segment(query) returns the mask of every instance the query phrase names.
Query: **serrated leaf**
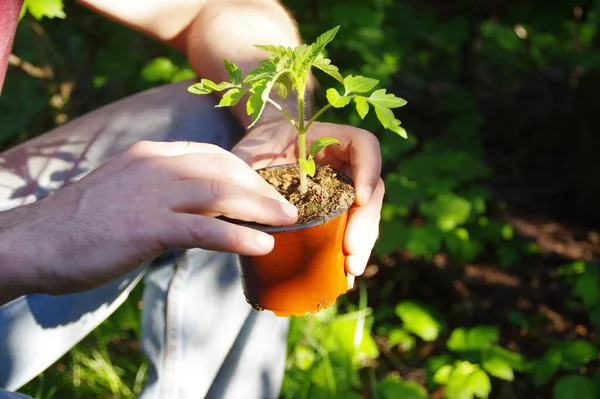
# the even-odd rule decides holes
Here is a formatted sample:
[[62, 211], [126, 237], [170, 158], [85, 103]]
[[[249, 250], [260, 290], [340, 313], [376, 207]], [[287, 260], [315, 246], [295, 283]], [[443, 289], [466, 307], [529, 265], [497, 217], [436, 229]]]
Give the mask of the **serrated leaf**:
[[335, 27], [327, 31], [322, 34], [315, 40], [315, 44], [316, 46], [319, 50], [319, 52], [323, 50], [327, 44], [331, 42], [335, 37], [340, 28], [339, 24], [338, 26]]
[[347, 93], [365, 93], [371, 91], [379, 82], [378, 80], [361, 76], [357, 76], [347, 75], [343, 81], [344, 87]]
[[286, 72], [287, 73], [283, 73], [278, 77], [273, 86], [277, 91], [278, 96], [283, 99], [287, 98], [292, 91], [293, 91], [294, 87], [293, 81], [290, 73]]
[[276, 73], [276, 65], [270, 60], [262, 60], [261, 65], [249, 73], [244, 80], [244, 82], [252, 84], [255, 81], [265, 79], [272, 76]]
[[553, 394], [553, 399], [592, 399], [597, 398], [597, 390], [593, 380], [587, 376], [572, 374], [561, 378], [554, 387]]
[[309, 159], [305, 160], [300, 159], [299, 162], [300, 165], [308, 175], [312, 177], [315, 173], [316, 167], [315, 163], [313, 159]]
[[336, 144], [341, 146], [341, 142], [337, 139], [328, 137], [322, 137], [312, 143], [309, 150], [310, 156], [313, 157], [317, 155], [321, 150], [329, 145]]
[[208, 79], [201, 79], [201, 81], [189, 87], [188, 91], [194, 94], [208, 94], [214, 91], [221, 91], [225, 89], [230, 88], [233, 86], [230, 82], [222, 82], [218, 84]]
[[387, 129], [393, 126], [396, 126], [397, 120], [394, 115], [391, 109], [387, 108], [376, 103], [370, 103], [372, 104], [378, 119], [383, 127]]
[[226, 59], [223, 59], [224, 64], [226, 69], [228, 73], [229, 78], [233, 84], [234, 85], [240, 85], [242, 81], [242, 71], [240, 70], [238, 66], [231, 62]]
[[51, 18], [59, 18], [63, 19], [67, 17], [63, 10], [64, 9], [64, 5], [62, 0], [26, 0], [24, 5], [33, 17], [39, 20], [44, 17]]
[[386, 89], [380, 89], [375, 91], [368, 97], [369, 101], [373, 104], [377, 104], [382, 107], [389, 108], [396, 108], [401, 107], [407, 104], [406, 100], [395, 96], [395, 95], [390, 93], [386, 93]]
[[285, 55], [286, 51], [286, 47], [279, 45], [252, 45], [255, 47], [266, 51], [270, 53], [271, 55], [280, 57]]
[[395, 311], [396, 315], [403, 321], [406, 330], [415, 334], [425, 341], [430, 342], [436, 340], [442, 328], [441, 324], [431, 310], [419, 303], [414, 301], [403, 301], [396, 306]]
[[358, 96], [354, 98], [354, 99], [356, 106], [356, 110], [359, 115], [363, 120], [368, 113], [370, 108], [369, 109], [369, 104], [365, 98], [361, 96]]
[[246, 105], [247, 107], [247, 113], [251, 118], [251, 123], [249, 127], [251, 127], [257, 122], [261, 115], [264, 109], [266, 103], [266, 99], [264, 98], [263, 94], [268, 88], [268, 86], [272, 85], [272, 80], [262, 80], [257, 82], [253, 86], [253, 92], [248, 101]]
[[316, 60], [313, 64], [314, 67], [326, 73], [341, 83], [343, 83], [343, 78], [339, 71], [337, 66], [331, 64], [331, 60], [327, 58], [322, 58]]
[[514, 373], [512, 368], [508, 362], [504, 359], [496, 355], [490, 351], [485, 351], [482, 356], [482, 367], [489, 373], [493, 376], [503, 380], [510, 381], [514, 380]]
[[238, 88], [233, 88], [228, 91], [224, 94], [217, 107], [222, 107], [235, 106], [243, 97], [246, 91]]
[[334, 88], [331, 88], [327, 90], [326, 95], [328, 102], [335, 108], [342, 108], [347, 105], [349, 104], [352, 99], [351, 97], [341, 96], [338, 91]]

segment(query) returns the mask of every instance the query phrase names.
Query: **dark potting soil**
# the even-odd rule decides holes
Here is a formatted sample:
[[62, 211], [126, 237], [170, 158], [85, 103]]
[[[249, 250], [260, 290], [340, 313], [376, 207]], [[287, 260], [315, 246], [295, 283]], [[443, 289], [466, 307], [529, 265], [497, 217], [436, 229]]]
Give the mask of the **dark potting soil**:
[[289, 167], [275, 168], [260, 170], [259, 174], [282, 194], [289, 202], [297, 207], [299, 215], [297, 224], [308, 222], [319, 219], [326, 218], [348, 207], [354, 202], [355, 192], [353, 186], [342, 177], [340, 173], [328, 166], [318, 166], [313, 177], [308, 177], [308, 190], [304, 195], [299, 192], [300, 181], [298, 165], [290, 165]]

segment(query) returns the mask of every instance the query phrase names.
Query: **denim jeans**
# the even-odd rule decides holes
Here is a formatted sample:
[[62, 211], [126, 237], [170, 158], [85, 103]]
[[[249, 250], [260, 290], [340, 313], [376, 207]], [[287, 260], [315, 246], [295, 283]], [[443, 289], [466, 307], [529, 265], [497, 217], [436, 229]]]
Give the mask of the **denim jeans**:
[[[187, 251], [170, 251], [116, 281], [91, 291], [64, 296], [32, 295], [22, 297], [0, 307], [0, 399], [25, 397], [14, 392], [56, 361], [104, 320], [123, 303], [135, 285], [144, 280], [141, 346], [150, 363], [149, 378], [141, 397], [145, 399], [230, 398], [277, 398], [282, 380], [286, 351], [288, 321], [267, 312], [256, 312], [245, 301], [239, 279], [235, 255], [195, 249]], [[185, 89], [191, 82], [182, 82], [143, 92], [97, 110], [0, 155], [0, 209], [6, 209], [40, 199], [64, 185], [81, 177], [137, 141], [144, 140], [162, 141], [183, 140], [213, 143], [229, 149], [241, 131], [226, 111], [214, 108], [213, 97], [190, 95]]]

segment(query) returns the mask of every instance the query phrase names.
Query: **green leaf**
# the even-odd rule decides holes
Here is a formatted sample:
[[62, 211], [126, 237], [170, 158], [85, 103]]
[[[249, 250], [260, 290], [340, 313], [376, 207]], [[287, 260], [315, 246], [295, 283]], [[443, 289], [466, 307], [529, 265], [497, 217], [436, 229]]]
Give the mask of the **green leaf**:
[[403, 329], [399, 328], [400, 329], [395, 329], [390, 332], [388, 336], [388, 343], [391, 347], [398, 345], [403, 352], [409, 351], [413, 349], [416, 343], [415, 337], [407, 332]]
[[543, 357], [532, 362], [531, 370], [535, 386], [542, 386], [548, 383], [552, 377], [559, 369], [562, 361], [562, 357], [559, 351], [555, 349], [551, 349], [545, 353]]
[[361, 76], [355, 76], [349, 75], [344, 78], [343, 82], [346, 93], [365, 93], [371, 91], [379, 82], [378, 80]]
[[[449, 376], [445, 391], [445, 396], [449, 399], [461, 399], [472, 398], [475, 394], [473, 384], [469, 381], [469, 377], [474, 373], [480, 370], [479, 367], [467, 361], [457, 361], [454, 368]], [[476, 379], [475, 382], [479, 382]], [[487, 396], [483, 396], [484, 399]]]
[[574, 294], [582, 299], [584, 304], [589, 308], [590, 307], [597, 303], [600, 296], [600, 288], [598, 284], [598, 280], [586, 273], [585, 273], [578, 277], [573, 290]]
[[202, 79], [200, 82], [193, 85], [188, 88], [188, 92], [195, 94], [209, 94], [215, 91], [221, 91], [228, 88], [232, 87], [232, 84], [229, 82], [222, 82], [218, 84], [208, 79]]
[[316, 356], [315, 352], [311, 349], [303, 345], [297, 345], [294, 349], [294, 363], [300, 370], [305, 371], [309, 370], [315, 362]]
[[570, 370], [576, 370], [598, 357], [598, 349], [588, 341], [584, 340], [577, 340], [565, 344], [560, 350], [562, 357], [562, 361], [561, 366]]
[[378, 386], [378, 392], [381, 399], [427, 399], [428, 397], [427, 391], [420, 385], [414, 381], [404, 381], [400, 378], [395, 376], [387, 376], [377, 384]]
[[242, 81], [242, 71], [240, 70], [238, 66], [231, 62], [226, 59], [223, 59], [224, 64], [226, 69], [228, 73], [229, 78], [233, 84], [234, 85], [240, 85]]
[[491, 391], [491, 382], [489, 376], [482, 370], [480, 369], [473, 372], [467, 377], [466, 384], [466, 388], [472, 392], [475, 397], [482, 398], [487, 398]]
[[336, 108], [340, 108], [344, 107], [349, 104], [352, 99], [351, 97], [341, 96], [338, 91], [334, 88], [331, 88], [327, 90], [326, 95], [328, 101], [332, 106]]
[[252, 88], [254, 92], [252, 94], [248, 100], [246, 105], [248, 115], [251, 116], [251, 123], [249, 127], [251, 127], [257, 122], [261, 115], [264, 109], [266, 103], [266, 99], [263, 95], [268, 89], [272, 84], [272, 80], [262, 80], [254, 83]]
[[336, 144], [341, 146], [341, 142], [337, 139], [328, 137], [322, 137], [315, 141], [311, 144], [309, 152], [311, 157], [313, 157], [317, 155], [321, 150], [329, 145]]
[[447, 194], [441, 194], [431, 201], [421, 203], [420, 208], [421, 213], [427, 218], [433, 219], [439, 229], [445, 232], [449, 232], [466, 222], [471, 215], [472, 208], [472, 204], [467, 200], [454, 194], [449, 193]]
[[444, 365], [441, 367], [434, 373], [433, 378], [433, 382], [440, 385], [445, 385], [449, 382], [451, 374], [454, 368], [453, 366], [448, 364], [449, 365]]
[[247, 91], [237, 88], [233, 88], [226, 92], [220, 101], [217, 107], [221, 107], [234, 106], [242, 99], [246, 92]]
[[33, 17], [39, 20], [44, 17], [51, 18], [59, 18], [63, 19], [66, 18], [66, 14], [64, 12], [64, 7], [63, 0], [26, 0], [24, 5]]
[[395, 312], [403, 322], [406, 330], [415, 334], [425, 341], [430, 342], [436, 340], [441, 330], [442, 326], [431, 310], [419, 303], [414, 301], [403, 301], [396, 306]]
[[338, 26], [335, 27], [325, 32], [316, 39], [315, 44], [319, 53], [326, 47], [326, 45], [330, 43], [335, 37], [340, 28], [339, 24]]
[[468, 330], [464, 328], [458, 328], [453, 331], [447, 343], [449, 349], [456, 352], [465, 351], [476, 351], [491, 348], [498, 340], [499, 333], [498, 328], [489, 326], [477, 326], [472, 329]]
[[277, 91], [278, 96], [283, 99], [287, 98], [290, 93], [294, 90], [294, 86], [292, 78], [290, 72], [285, 72], [280, 75], [275, 82], [273, 86]]
[[268, 52], [273, 56], [277, 56], [280, 57], [284, 56], [286, 52], [286, 47], [279, 45], [252, 45], [257, 48], [264, 50]]
[[356, 106], [356, 111], [363, 120], [369, 111], [369, 104], [365, 98], [361, 96], [358, 96], [354, 98], [354, 99]]
[[507, 381], [511, 381], [514, 379], [514, 375], [513, 370], [509, 363], [506, 360], [490, 351], [483, 352], [482, 361], [482, 367], [488, 372], [492, 375], [496, 377]]
[[315, 173], [316, 167], [315, 163], [313, 159], [309, 159], [305, 160], [299, 159], [299, 163], [302, 168], [308, 175], [312, 177]]
[[382, 107], [387, 108], [396, 108], [401, 107], [407, 104], [407, 103], [404, 99], [397, 97], [393, 94], [389, 93], [386, 94], [386, 89], [380, 89], [373, 92], [367, 99], [373, 104], [377, 104]]
[[252, 84], [253, 82], [271, 77], [273, 77], [276, 72], [276, 65], [270, 60], [262, 60], [261, 65], [249, 73], [244, 80], [244, 82]]
[[150, 82], [168, 81], [176, 70], [177, 68], [169, 58], [163, 57], [157, 57], [152, 60], [148, 63], [142, 68], [141, 73], [143, 80]]
[[586, 376], [574, 374], [562, 377], [555, 386], [553, 392], [553, 399], [592, 399], [597, 398], [597, 392], [596, 387], [592, 379]]
[[316, 60], [313, 64], [314, 67], [326, 73], [341, 83], [343, 83], [343, 78], [339, 71], [337, 66], [331, 64], [331, 60], [327, 58], [322, 58]]

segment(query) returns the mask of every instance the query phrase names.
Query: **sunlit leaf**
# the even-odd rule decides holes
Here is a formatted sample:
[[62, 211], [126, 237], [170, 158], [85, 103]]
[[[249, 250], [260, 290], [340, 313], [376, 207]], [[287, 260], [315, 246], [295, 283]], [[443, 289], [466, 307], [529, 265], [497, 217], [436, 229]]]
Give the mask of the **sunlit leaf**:
[[282, 73], [277, 79], [274, 84], [273, 87], [277, 90], [277, 94], [279, 97], [284, 99], [288, 97], [289, 95], [294, 89], [293, 81], [290, 73]]
[[403, 322], [406, 330], [415, 334], [425, 341], [432, 341], [436, 340], [441, 330], [442, 326], [438, 319], [433, 314], [432, 310], [417, 302], [413, 301], [403, 301], [396, 306], [395, 312]]
[[148, 82], [152, 82], [169, 81], [171, 77], [177, 68], [169, 58], [163, 57], [156, 57], [142, 68], [141, 73], [143, 79]]
[[341, 26], [337, 26], [327, 31], [322, 34], [316, 39], [315, 44], [319, 52], [323, 50], [335, 37]]
[[491, 351], [485, 351], [482, 357], [482, 366], [487, 372], [496, 377], [507, 381], [511, 381], [514, 379], [514, 375], [513, 370], [509, 363], [501, 357], [497, 356]]
[[330, 145], [334, 144], [341, 145], [341, 143], [338, 139], [329, 137], [322, 137], [312, 143], [309, 150], [310, 156], [313, 157], [317, 155], [322, 149]]
[[316, 167], [314, 160], [315, 159], [309, 159], [305, 160], [299, 159], [299, 163], [302, 168], [308, 175], [312, 177], [315, 173]]
[[272, 80], [261, 80], [253, 84], [253, 92], [249, 99], [247, 103], [247, 113], [251, 118], [251, 123], [249, 127], [253, 126], [257, 122], [261, 115], [264, 109], [266, 103], [266, 99], [264, 94], [272, 84]]
[[241, 89], [233, 88], [228, 91], [224, 94], [217, 107], [221, 107], [234, 106], [242, 99], [246, 91]]
[[380, 89], [373, 92], [368, 98], [369, 102], [373, 104], [377, 104], [382, 107], [389, 108], [396, 108], [401, 107], [407, 104], [406, 100], [395, 96], [394, 94], [388, 93], [386, 95], [386, 89]]
[[237, 85], [241, 84], [242, 80], [242, 72], [239, 68], [238, 66], [231, 62], [226, 59], [223, 59], [224, 64], [226, 69], [228, 73], [229, 78], [233, 84], [233, 85]]
[[487, 398], [491, 391], [491, 382], [489, 377], [484, 371], [480, 369], [473, 372], [468, 376], [465, 385], [467, 390], [473, 393], [474, 396], [478, 398]]
[[[343, 81], [344, 87], [347, 93], [365, 93], [371, 91], [379, 82], [378, 80], [361, 76], [357, 76], [347, 75]], [[383, 106], [377, 99], [378, 103]]]
[[335, 108], [341, 108], [349, 104], [352, 99], [351, 97], [341, 96], [338, 91], [334, 88], [329, 88], [326, 93], [326, 96], [329, 103]]
[[313, 66], [331, 76], [341, 83], [343, 83], [343, 78], [339, 71], [337, 66], [331, 64], [331, 60], [327, 58], [322, 58], [316, 60], [313, 64]]
[[357, 96], [354, 100], [356, 105], [356, 111], [363, 120], [369, 111], [369, 104], [365, 98], [361, 96]]
[[64, 7], [63, 0], [25, 0], [24, 5], [33, 17], [39, 20], [44, 17], [51, 18], [59, 18], [63, 19], [66, 18], [66, 14], [64, 12]]
[[415, 337], [403, 329], [398, 328], [391, 331], [388, 336], [388, 342], [390, 346], [394, 346], [398, 345], [403, 351], [409, 351], [413, 349], [416, 342]]

